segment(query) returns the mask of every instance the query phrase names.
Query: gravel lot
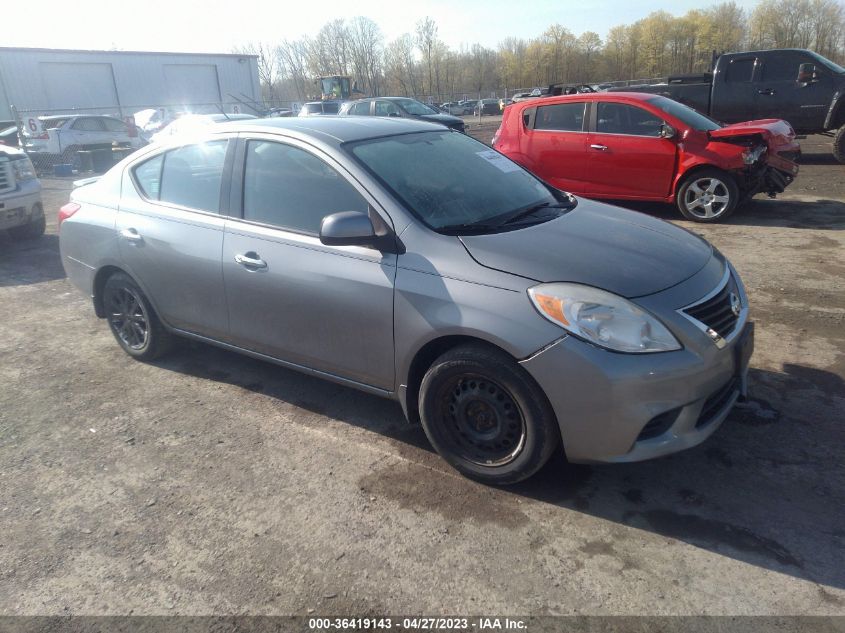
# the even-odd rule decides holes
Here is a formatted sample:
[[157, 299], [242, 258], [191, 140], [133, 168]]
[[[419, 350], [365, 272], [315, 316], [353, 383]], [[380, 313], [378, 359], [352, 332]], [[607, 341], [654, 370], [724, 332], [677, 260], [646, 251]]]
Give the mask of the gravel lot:
[[[55, 225], [56, 210], [68, 198], [68, 181], [44, 180], [49, 234], [34, 243], [16, 243], [0, 234], [0, 580], [0, 614], [308, 614], [494, 613], [509, 614], [845, 614], [845, 271], [845, 168], [832, 160], [826, 137], [804, 140], [805, 159], [799, 179], [781, 199], [756, 201], [725, 224], [704, 228], [681, 221], [671, 207], [637, 204], [637, 208], [705, 235], [732, 260], [746, 281], [758, 332], [751, 374], [752, 399], [701, 447], [649, 463], [601, 467], [570, 466], [558, 455], [534, 480], [507, 490], [485, 487], [459, 477], [433, 453], [420, 429], [407, 426], [393, 403], [207, 346], [185, 342], [176, 353], [154, 364], [140, 364], [123, 354], [89, 304], [63, 277]], [[470, 131], [487, 142], [498, 123], [487, 117]]]

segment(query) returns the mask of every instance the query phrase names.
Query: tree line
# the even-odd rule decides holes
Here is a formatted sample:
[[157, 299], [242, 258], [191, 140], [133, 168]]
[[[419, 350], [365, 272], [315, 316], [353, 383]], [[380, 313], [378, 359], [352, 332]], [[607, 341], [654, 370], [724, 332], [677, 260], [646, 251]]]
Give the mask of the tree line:
[[348, 75], [368, 95], [402, 95], [446, 101], [463, 94], [500, 95], [556, 82], [581, 83], [663, 77], [672, 74], [696, 73], [710, 71], [713, 52], [782, 48], [809, 48], [839, 64], [845, 62], [845, 3], [841, 0], [762, 0], [748, 13], [731, 0], [676, 16], [659, 10], [636, 22], [611, 28], [604, 39], [591, 30], [577, 35], [560, 24], [551, 25], [540, 35], [530, 39], [508, 37], [494, 49], [477, 44], [454, 49], [439, 39], [437, 23], [429, 17], [416, 23], [413, 30], [387, 42], [376, 22], [364, 16], [328, 21], [314, 36], [274, 43], [252, 43], [235, 50], [240, 53], [257, 55], [262, 97], [269, 103], [300, 101], [320, 96], [314, 80], [317, 76]]

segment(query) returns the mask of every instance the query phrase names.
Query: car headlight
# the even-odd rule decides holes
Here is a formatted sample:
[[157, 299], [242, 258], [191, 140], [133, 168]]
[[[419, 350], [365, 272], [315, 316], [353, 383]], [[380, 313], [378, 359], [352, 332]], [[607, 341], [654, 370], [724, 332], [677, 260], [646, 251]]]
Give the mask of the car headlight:
[[36, 178], [35, 170], [31, 161], [28, 157], [11, 161], [11, 163], [16, 181], [21, 182], [34, 179]]
[[742, 153], [743, 160], [745, 164], [749, 165], [753, 164], [759, 160], [762, 155], [766, 152], [767, 148], [765, 145], [760, 145], [756, 147], [748, 150]]
[[638, 306], [624, 298], [609, 292], [586, 285], [571, 283], [548, 283], [529, 288], [528, 293], [535, 308], [546, 318], [574, 335], [598, 346], [618, 352], [637, 353], [663, 352], [681, 349], [681, 345], [669, 330], [656, 318]]

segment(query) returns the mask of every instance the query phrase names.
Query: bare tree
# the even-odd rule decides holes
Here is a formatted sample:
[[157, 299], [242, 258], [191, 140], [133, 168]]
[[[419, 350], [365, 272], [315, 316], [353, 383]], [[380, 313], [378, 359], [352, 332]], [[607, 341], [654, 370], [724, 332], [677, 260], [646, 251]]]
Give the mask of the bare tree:
[[432, 58], [437, 38], [437, 34], [438, 30], [436, 24], [429, 16], [421, 20], [416, 23], [416, 44], [422, 55], [428, 71], [428, 93], [433, 94], [433, 62]]

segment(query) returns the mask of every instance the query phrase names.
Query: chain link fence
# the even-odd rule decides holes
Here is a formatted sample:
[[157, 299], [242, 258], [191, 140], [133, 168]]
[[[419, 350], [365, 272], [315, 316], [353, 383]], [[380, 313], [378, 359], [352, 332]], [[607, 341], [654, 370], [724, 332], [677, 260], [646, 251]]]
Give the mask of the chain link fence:
[[234, 116], [265, 116], [273, 114], [262, 104], [243, 101], [232, 101], [223, 103], [200, 103], [172, 105], [108, 106], [79, 109], [52, 110], [20, 108], [12, 104], [13, 126], [5, 130], [0, 130], [0, 139], [6, 145], [16, 146], [26, 152], [40, 176], [79, 177], [103, 173], [133, 151], [153, 141], [157, 134], [168, 134], [172, 123], [188, 114], [216, 115], [222, 120]]

